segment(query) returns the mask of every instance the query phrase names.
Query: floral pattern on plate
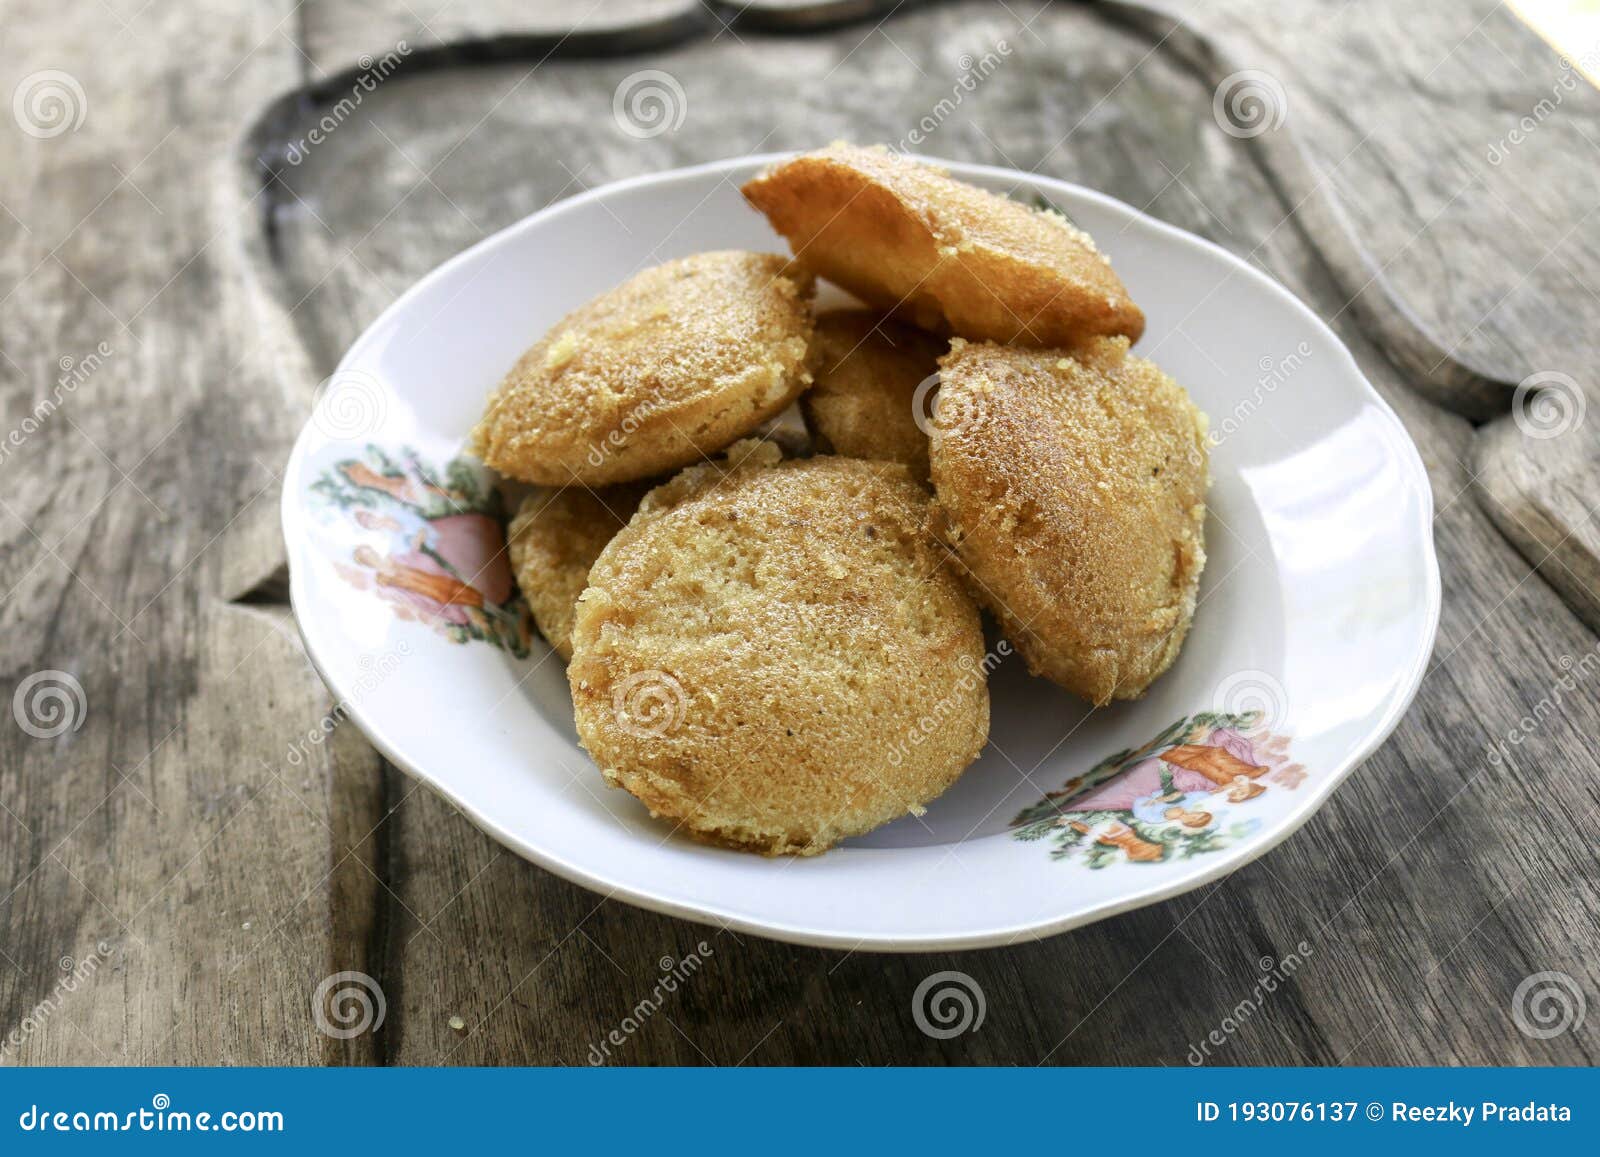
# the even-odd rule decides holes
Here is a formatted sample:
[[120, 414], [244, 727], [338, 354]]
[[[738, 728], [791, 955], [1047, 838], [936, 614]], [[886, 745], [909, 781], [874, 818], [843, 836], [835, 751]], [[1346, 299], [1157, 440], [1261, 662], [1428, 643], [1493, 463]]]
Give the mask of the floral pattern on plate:
[[1023, 841], [1052, 841], [1051, 859], [1075, 861], [1092, 869], [1127, 863], [1146, 864], [1186, 858], [1226, 848], [1254, 834], [1263, 824], [1251, 806], [1271, 791], [1294, 791], [1307, 776], [1306, 769], [1290, 759], [1288, 739], [1265, 728], [1260, 711], [1237, 714], [1202, 712], [1177, 721], [1140, 748], [1119, 751], [1019, 813], [1012, 823], [1014, 837]]
[[369, 444], [360, 457], [344, 459], [322, 473], [309, 487], [325, 510], [334, 512], [349, 529], [352, 543], [348, 562], [336, 562], [338, 573], [349, 583], [390, 603], [399, 618], [425, 623], [453, 642], [485, 641], [518, 657], [526, 657], [532, 635], [531, 616], [513, 581], [506, 550], [505, 504], [498, 490], [480, 466], [466, 458], [454, 458], [440, 472], [408, 447], [393, 453]]

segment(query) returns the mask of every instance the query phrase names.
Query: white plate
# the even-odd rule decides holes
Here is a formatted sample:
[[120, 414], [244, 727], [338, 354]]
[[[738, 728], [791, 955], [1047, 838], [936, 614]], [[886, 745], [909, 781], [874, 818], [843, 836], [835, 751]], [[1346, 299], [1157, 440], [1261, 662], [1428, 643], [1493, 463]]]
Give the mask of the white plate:
[[[608, 789], [575, 738], [564, 667], [535, 634], [520, 656], [525, 617], [495, 556], [503, 540], [493, 513], [449, 516], [428, 481], [464, 488], [453, 501], [472, 505], [470, 461], [446, 475], [489, 392], [521, 352], [567, 311], [649, 264], [710, 249], [788, 250], [738, 192], [738, 184], [777, 157], [751, 157], [621, 182], [576, 196], [518, 223], [441, 266], [394, 303], [353, 346], [325, 388], [288, 464], [282, 510], [295, 612], [313, 660], [349, 714], [387, 758], [439, 789], [495, 838], [567, 879], [652, 909], [802, 943], [887, 950], [934, 950], [1041, 937], [1194, 888], [1241, 866], [1293, 832], [1392, 730], [1415, 692], [1432, 647], [1440, 603], [1428, 481], [1413, 443], [1330, 330], [1278, 284], [1220, 249], [1097, 193], [1043, 177], [953, 163], [956, 176], [1021, 197], [1043, 196], [1093, 234], [1149, 318], [1139, 349], [1172, 373], [1212, 417], [1214, 482], [1200, 607], [1182, 656], [1142, 700], [1093, 712], [1008, 657], [994, 675], [992, 741], [982, 758], [920, 819], [909, 817], [815, 859], [769, 859], [697, 845], [652, 819], [629, 794]], [[475, 582], [492, 612], [449, 623], [422, 591], [452, 568]]]

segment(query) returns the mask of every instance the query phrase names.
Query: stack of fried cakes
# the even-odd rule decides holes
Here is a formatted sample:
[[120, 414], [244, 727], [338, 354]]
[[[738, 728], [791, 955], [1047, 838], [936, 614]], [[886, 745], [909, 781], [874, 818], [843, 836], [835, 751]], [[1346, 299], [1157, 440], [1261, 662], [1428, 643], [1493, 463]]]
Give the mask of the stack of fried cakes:
[[[472, 444], [489, 467], [534, 486], [510, 525], [511, 562], [540, 629], [568, 667], [579, 737], [609, 783], [625, 788], [676, 830], [716, 845], [769, 854], [813, 854], [923, 807], [956, 780], [988, 742], [990, 668], [979, 609], [987, 610], [1032, 671], [1097, 704], [1139, 696], [1177, 657], [1196, 606], [1208, 480], [1206, 420], [1171, 377], [1131, 351], [1145, 318], [1090, 237], [1063, 217], [956, 181], [941, 170], [883, 149], [837, 145], [781, 163], [744, 185], [745, 197], [791, 245], [793, 257], [720, 250], [653, 266], [566, 316], [523, 356], [491, 398]], [[796, 400], [811, 435], [810, 454], [788, 457], [763, 431]], [[834, 282], [866, 306], [813, 316], [816, 280]]]

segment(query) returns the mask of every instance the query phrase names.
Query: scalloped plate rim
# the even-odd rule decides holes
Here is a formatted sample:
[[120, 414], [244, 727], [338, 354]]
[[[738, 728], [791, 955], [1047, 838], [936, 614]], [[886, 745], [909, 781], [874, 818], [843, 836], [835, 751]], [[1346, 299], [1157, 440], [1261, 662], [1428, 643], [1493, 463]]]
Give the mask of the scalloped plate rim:
[[[1267, 291], [1330, 343], [1371, 404], [1392, 424], [1407, 455], [1408, 474], [1420, 497], [1418, 528], [1424, 566], [1425, 645], [1419, 646], [1384, 711], [1360, 742], [1325, 770], [1275, 825], [1239, 845], [1219, 850], [1199, 867], [1156, 884], [1131, 886], [1124, 895], [1061, 916], [956, 934], [885, 934], [866, 939], [707, 904], [685, 903], [579, 865], [528, 842], [464, 799], [438, 778], [417, 767], [384, 738], [381, 726], [360, 702], [347, 701], [347, 714], [384, 758], [444, 796], [481, 830], [528, 860], [573, 883], [653, 912], [805, 946], [884, 952], [930, 952], [1001, 946], [1039, 940], [1190, 892], [1230, 875], [1268, 852], [1299, 830], [1349, 776], [1390, 737], [1416, 696], [1435, 645], [1442, 604], [1442, 588], [1432, 531], [1434, 500], [1421, 454], [1392, 407], [1373, 387], [1338, 334], [1296, 296], [1271, 277], [1216, 244], [1152, 216], [1107, 194], [1053, 177], [999, 167], [921, 156], [958, 174], [1056, 188], [1129, 216], [1167, 241], [1206, 251]], [[585, 204], [625, 190], [771, 164], [795, 155], [798, 150], [732, 157], [610, 182], [554, 203], [487, 236], [427, 272], [376, 316], [340, 359], [338, 371], [355, 361], [387, 320], [461, 264], [527, 230], [537, 228]], [[288, 482], [301, 476], [312, 422], [308, 416], [286, 464], [280, 510], [290, 569], [290, 601], [295, 623], [313, 667], [332, 693], [338, 694], [302, 612], [304, 581], [293, 564], [302, 513], [299, 496]], [[856, 851], [889, 854], [894, 850], [861, 848]]]

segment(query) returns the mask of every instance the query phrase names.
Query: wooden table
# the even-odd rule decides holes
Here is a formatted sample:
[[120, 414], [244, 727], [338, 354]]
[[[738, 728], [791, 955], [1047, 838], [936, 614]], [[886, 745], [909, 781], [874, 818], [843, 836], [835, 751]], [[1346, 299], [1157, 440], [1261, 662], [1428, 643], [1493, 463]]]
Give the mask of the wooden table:
[[[77, 729], [0, 727], [0, 1026], [5, 1063], [581, 1063], [651, 988], [659, 961], [713, 936], [714, 961], [614, 1054], [629, 1063], [1179, 1063], [1248, 996], [1263, 959], [1309, 944], [1308, 963], [1214, 1055], [1220, 1063], [1595, 1063], [1600, 1014], [1548, 1037], [1518, 1030], [1513, 993], [1530, 974], [1558, 971], [1585, 1000], [1600, 998], [1599, 736], [1600, 475], [1600, 97], [1505, 9], [1484, 0], [1210, 5], [756, 3], [347, 0], [166, 4], [9, 0], [0, 91], [21, 94], [0, 126], [0, 426], [0, 642], [7, 695], [38, 671], [68, 672], [84, 691]], [[480, 237], [582, 187], [697, 160], [851, 139], [899, 141], [1003, 40], [1005, 62], [939, 118], [922, 151], [1040, 171], [1096, 187], [1216, 241], [1285, 283], [1334, 326], [1420, 445], [1435, 491], [1445, 603], [1438, 647], [1414, 708], [1395, 734], [1295, 839], [1218, 885], [1039, 944], [920, 958], [801, 949], [705, 929], [601, 900], [510, 855], [343, 726], [299, 768], [283, 755], [331, 706], [289, 619], [277, 513], [280, 471], [315, 387], [353, 337], [416, 276]], [[944, 1041], [919, 1032], [909, 1007], [917, 983], [942, 968], [968, 972], [988, 996], [983, 1027]], [[624, 78], [649, 67], [671, 73], [687, 95], [683, 124], [642, 141], [617, 131], [611, 100]], [[348, 1038], [318, 1031], [310, 1007], [320, 982], [341, 970], [369, 974], [385, 995], [382, 1025]], [[1218, 88], [1247, 69], [1273, 102], [1264, 132], [1213, 115]]]

